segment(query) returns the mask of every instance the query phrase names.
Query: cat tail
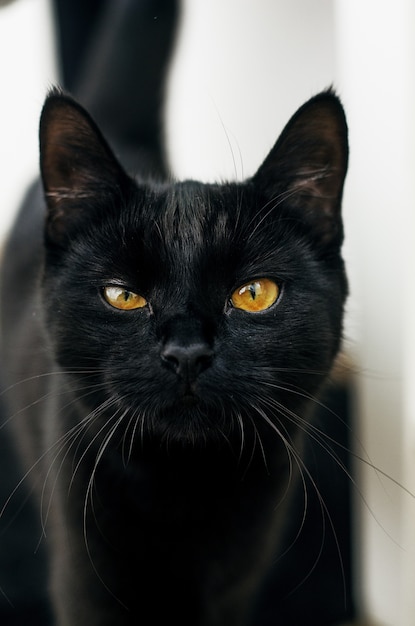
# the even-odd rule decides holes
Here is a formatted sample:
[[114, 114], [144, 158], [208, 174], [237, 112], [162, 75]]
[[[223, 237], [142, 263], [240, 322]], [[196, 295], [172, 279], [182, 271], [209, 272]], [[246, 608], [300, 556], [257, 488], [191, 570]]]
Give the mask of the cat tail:
[[172, 57], [179, 16], [179, 0], [118, 0], [106, 4], [92, 38], [74, 95], [88, 110], [98, 124], [124, 166], [130, 173], [164, 180], [169, 173], [164, 137], [164, 109], [168, 67]]

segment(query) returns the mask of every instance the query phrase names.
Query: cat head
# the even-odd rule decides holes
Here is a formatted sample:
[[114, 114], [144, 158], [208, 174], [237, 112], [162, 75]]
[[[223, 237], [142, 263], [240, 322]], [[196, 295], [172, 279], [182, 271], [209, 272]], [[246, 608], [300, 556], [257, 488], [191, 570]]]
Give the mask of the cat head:
[[283, 437], [292, 436], [310, 403], [330, 369], [341, 342], [343, 308], [347, 289], [341, 250], [342, 237], [341, 202], [348, 157], [347, 128], [343, 109], [336, 95], [329, 90], [311, 99], [293, 116], [256, 174], [243, 183], [205, 184], [193, 181], [157, 183], [133, 179], [126, 173], [88, 113], [69, 97], [54, 91], [45, 102], [40, 125], [41, 171], [47, 207], [45, 226], [45, 269], [42, 294], [46, 313], [46, 326], [57, 362], [68, 374], [81, 404], [114, 424], [118, 418], [135, 436], [138, 432], [173, 441], [206, 441], [274, 428]]

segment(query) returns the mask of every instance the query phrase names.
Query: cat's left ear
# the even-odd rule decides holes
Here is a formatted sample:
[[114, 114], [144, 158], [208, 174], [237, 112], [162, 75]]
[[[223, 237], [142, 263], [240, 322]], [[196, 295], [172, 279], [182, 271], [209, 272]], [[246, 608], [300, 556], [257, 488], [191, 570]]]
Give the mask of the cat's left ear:
[[46, 225], [47, 238], [54, 243], [62, 245], [85, 220], [91, 219], [91, 211], [112, 201], [114, 195], [132, 185], [132, 181], [123, 170], [98, 128], [87, 112], [71, 98], [55, 90], [47, 97], [42, 111], [40, 125], [40, 168], [48, 211]]
[[340, 212], [344, 181], [346, 175], [348, 162], [348, 131], [343, 107], [335, 94], [329, 90], [316, 96], [304, 104], [294, 115], [286, 126], [277, 142], [252, 180], [266, 196], [270, 205], [292, 207], [295, 211], [296, 219], [302, 219], [323, 244], [338, 243], [342, 240], [342, 225]]

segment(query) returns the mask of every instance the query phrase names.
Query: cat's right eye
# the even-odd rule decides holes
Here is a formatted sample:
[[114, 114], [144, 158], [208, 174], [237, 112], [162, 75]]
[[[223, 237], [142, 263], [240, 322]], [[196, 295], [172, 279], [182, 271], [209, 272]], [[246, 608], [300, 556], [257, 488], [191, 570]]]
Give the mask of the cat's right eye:
[[138, 294], [119, 286], [106, 286], [103, 290], [103, 298], [113, 307], [120, 310], [133, 310], [145, 307], [148, 304], [145, 298]]

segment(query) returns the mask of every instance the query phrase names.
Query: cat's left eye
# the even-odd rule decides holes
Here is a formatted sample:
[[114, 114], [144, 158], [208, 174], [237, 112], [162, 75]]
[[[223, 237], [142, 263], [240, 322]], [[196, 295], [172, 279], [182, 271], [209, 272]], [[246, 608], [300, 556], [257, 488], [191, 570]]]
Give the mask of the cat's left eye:
[[240, 287], [233, 292], [231, 298], [231, 302], [234, 307], [249, 312], [256, 312], [263, 311], [271, 307], [278, 299], [280, 292], [280, 288], [273, 280], [266, 278], [261, 278], [245, 284]]
[[103, 290], [103, 295], [106, 301], [114, 308], [122, 310], [132, 310], [142, 308], [147, 305], [146, 299], [140, 295], [119, 286], [106, 286]]

